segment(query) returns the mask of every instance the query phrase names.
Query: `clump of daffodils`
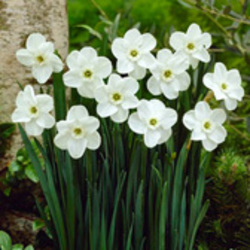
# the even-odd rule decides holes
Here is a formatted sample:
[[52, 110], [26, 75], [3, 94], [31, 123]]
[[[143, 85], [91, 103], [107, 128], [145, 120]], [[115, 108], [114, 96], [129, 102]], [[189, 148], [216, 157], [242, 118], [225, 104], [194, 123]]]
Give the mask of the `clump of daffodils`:
[[[223, 125], [227, 117], [225, 109], [233, 110], [237, 107], [237, 103], [242, 100], [244, 93], [239, 72], [235, 69], [228, 70], [223, 63], [215, 63], [214, 73], [206, 73], [203, 78], [203, 83], [207, 90], [212, 92], [216, 100], [224, 102], [224, 108], [218, 108], [212, 109], [206, 99], [197, 103], [194, 108], [188, 111], [181, 117], [173, 108], [166, 106], [164, 101], [178, 99], [179, 95], [191, 88], [192, 84], [189, 73], [191, 68], [196, 69], [199, 63], [207, 63], [211, 60], [208, 50], [211, 46], [211, 34], [203, 33], [197, 24], [191, 24], [186, 33], [180, 32], [174, 32], [170, 37], [170, 44], [174, 51], [167, 48], [160, 49], [154, 56], [154, 52], [157, 43], [155, 38], [149, 33], [141, 34], [138, 29], [132, 29], [126, 32], [123, 38], [116, 38], [111, 45], [111, 50], [116, 60], [115, 65], [107, 58], [98, 54], [94, 48], [85, 47], [78, 51], [73, 51], [67, 56], [66, 63], [68, 70], [63, 73], [63, 82], [66, 87], [75, 88], [82, 98], [90, 98], [96, 101], [96, 112], [99, 118], [90, 115], [85, 106], [81, 105], [71, 106], [65, 120], [56, 121], [52, 115], [53, 107], [53, 98], [46, 94], [35, 95], [34, 90], [29, 84], [18, 95], [16, 102], [17, 107], [12, 116], [13, 122], [24, 123], [27, 134], [33, 136], [40, 136], [45, 129], [50, 129], [55, 125], [58, 132], [54, 139], [55, 146], [63, 150], [67, 150], [72, 158], [77, 159], [82, 157], [86, 149], [95, 150], [101, 145], [101, 137], [98, 131], [101, 118], [107, 118], [118, 124], [127, 123], [130, 129], [135, 133], [143, 136], [143, 140], [146, 146], [151, 148], [167, 142], [172, 135], [173, 128], [179, 119], [190, 133], [190, 141], [200, 141], [205, 150], [212, 151], [225, 140], [227, 133]], [[35, 33], [29, 36], [26, 43], [26, 49], [19, 49], [16, 54], [18, 61], [27, 67], [31, 67], [34, 78], [41, 84], [47, 83], [53, 72], [62, 72], [64, 63], [54, 52], [54, 44], [47, 41], [43, 35]], [[147, 97], [151, 95], [152, 99], [145, 99], [141, 88], [144, 84], [148, 92]]]

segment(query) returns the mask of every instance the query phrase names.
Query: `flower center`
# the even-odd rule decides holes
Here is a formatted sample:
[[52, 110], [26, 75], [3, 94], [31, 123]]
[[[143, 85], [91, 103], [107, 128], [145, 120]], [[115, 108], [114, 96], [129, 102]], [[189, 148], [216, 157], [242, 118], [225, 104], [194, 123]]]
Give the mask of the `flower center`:
[[113, 101], [117, 102], [121, 100], [122, 98], [121, 94], [119, 93], [114, 93], [112, 96]]
[[195, 45], [192, 43], [188, 43], [187, 45], [187, 49], [190, 50], [194, 50], [195, 49]]
[[228, 87], [226, 83], [222, 83], [221, 86], [221, 87], [222, 90], [226, 90], [227, 88]]
[[38, 62], [40, 64], [44, 62], [44, 57], [40, 55], [36, 57], [36, 59]]
[[83, 75], [84, 77], [89, 79], [90, 78], [91, 78], [93, 74], [92, 72], [93, 71], [88, 70], [84, 71]]
[[34, 106], [30, 108], [30, 113], [34, 115], [38, 113], [38, 109]]
[[75, 128], [74, 131], [73, 131], [76, 136], [80, 136], [82, 133], [82, 129], [80, 128]]
[[170, 70], [166, 70], [164, 73], [164, 77], [166, 78], [170, 78], [172, 75], [172, 71]]
[[158, 122], [157, 119], [153, 118], [149, 120], [149, 124], [152, 126], [156, 126]]
[[204, 129], [209, 130], [211, 128], [212, 124], [208, 121], [206, 121], [203, 125]]
[[130, 52], [130, 56], [134, 58], [138, 56], [138, 51], [136, 50], [131, 50]]

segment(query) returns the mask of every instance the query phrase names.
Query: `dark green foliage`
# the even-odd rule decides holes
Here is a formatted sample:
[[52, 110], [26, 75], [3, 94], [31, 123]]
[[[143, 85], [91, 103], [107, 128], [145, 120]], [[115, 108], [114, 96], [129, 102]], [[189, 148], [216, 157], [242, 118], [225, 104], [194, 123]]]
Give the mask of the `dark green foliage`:
[[[12, 188], [17, 186], [19, 182], [25, 179], [29, 179], [31, 181], [37, 184], [39, 180], [28, 154], [27, 150], [24, 148], [20, 148], [16, 154], [16, 159], [11, 162], [6, 172], [5, 177], [1, 178], [0, 179], [0, 183], [1, 181], [4, 186], [4, 194], [8, 196], [9, 196]], [[38, 156], [39, 152], [38, 149], [36, 147], [36, 153]], [[35, 146], [34, 142], [32, 146]]]
[[4, 123], [0, 124], [0, 157], [4, 157], [3, 156], [5, 152], [8, 147], [8, 140], [14, 132], [15, 130], [15, 125], [11, 123]]
[[248, 188], [249, 170], [247, 170], [246, 160], [242, 156], [237, 154], [234, 149], [228, 149], [223, 151], [216, 157], [216, 161], [211, 167], [209, 173], [210, 180], [207, 186], [206, 196], [211, 200], [211, 210], [209, 210], [208, 214], [202, 226], [202, 229], [199, 238], [207, 245], [208, 249], [226, 249], [230, 248], [245, 249], [250, 249], [249, 232], [250, 232], [249, 215], [249, 210], [250, 194]]

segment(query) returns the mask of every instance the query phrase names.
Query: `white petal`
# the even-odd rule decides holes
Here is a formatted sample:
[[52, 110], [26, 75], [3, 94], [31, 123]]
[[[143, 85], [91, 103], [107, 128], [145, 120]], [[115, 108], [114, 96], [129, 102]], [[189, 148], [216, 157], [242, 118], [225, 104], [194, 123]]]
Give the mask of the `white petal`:
[[151, 76], [147, 82], [147, 88], [151, 94], [156, 95], [160, 95], [162, 93], [160, 85], [160, 81], [159, 81], [153, 76]]
[[219, 62], [220, 63], [216, 63], [215, 65], [214, 74], [214, 79], [218, 80], [216, 81], [218, 82], [222, 82], [226, 80], [227, 74], [227, 70], [224, 64]]
[[151, 111], [152, 107], [151, 109], [152, 104], [150, 104], [150, 101], [144, 100], [144, 99], [140, 101], [138, 107], [137, 106], [138, 115], [142, 120], [150, 118], [151, 114], [151, 113], [155, 113]]
[[201, 34], [201, 35], [197, 41], [198, 46], [199, 45], [202, 45], [203, 46], [207, 49], [211, 46], [212, 42], [212, 38], [210, 34], [205, 32], [206, 33]]
[[213, 141], [218, 144], [219, 144], [225, 141], [226, 135], [227, 137], [227, 132], [223, 126], [217, 126], [211, 133], [210, 135], [209, 133], [209, 139]]
[[29, 103], [35, 104], [36, 102], [36, 98], [33, 87], [30, 85], [26, 85], [23, 92], [24, 93], [23, 97], [27, 99], [29, 99]]
[[108, 102], [108, 95], [106, 91], [106, 86], [102, 86], [98, 88], [97, 88], [94, 93], [95, 98], [98, 103], [103, 103]]
[[214, 142], [208, 139], [204, 140], [202, 142], [203, 147], [208, 151], [213, 151], [217, 146], [218, 145]]
[[162, 114], [163, 114], [163, 116], [160, 121], [161, 123], [161, 127], [162, 127], [166, 130], [170, 129], [177, 121], [177, 113], [174, 109], [170, 108], [165, 108], [165, 109]]
[[205, 48], [201, 48], [203, 49], [199, 50], [192, 54], [194, 58], [199, 59], [201, 61], [206, 63], [210, 61], [210, 56], [208, 52]]
[[78, 59], [79, 55], [79, 51], [72, 51], [67, 57], [66, 61], [67, 65], [70, 69], [78, 69], [79, 67]]
[[108, 58], [102, 57], [98, 57], [98, 58], [95, 65], [95, 71], [96, 75], [102, 78], [106, 78], [107, 77], [111, 74], [112, 70], [112, 66], [111, 62]]
[[191, 136], [191, 140], [196, 141], [205, 140], [207, 137], [205, 133], [200, 129], [202, 128], [197, 128], [199, 127], [195, 128], [192, 132]]
[[112, 88], [116, 88], [123, 79], [127, 79], [128, 78], [123, 78], [119, 75], [115, 73], [114, 73], [110, 75], [108, 81], [108, 86], [112, 86]]
[[92, 134], [94, 132], [99, 128], [100, 124], [100, 123], [98, 119], [94, 117], [89, 116], [87, 117], [86, 117], [82, 119], [80, 119], [81, 124], [83, 125], [84, 129], [87, 133]]
[[87, 135], [86, 140], [87, 138], [87, 148], [93, 150], [95, 150], [99, 148], [101, 144], [101, 137], [99, 133], [98, 132], [94, 132], [91, 134]]
[[33, 66], [32, 71], [32, 73], [34, 77], [40, 84], [45, 84], [43, 83], [47, 82], [51, 75], [53, 71], [53, 69], [51, 65], [36, 65], [38, 66]]
[[73, 121], [77, 119], [79, 119], [79, 120], [83, 118], [88, 117], [88, 112], [85, 106], [81, 105], [76, 105], [71, 107], [67, 114], [67, 120], [70, 121], [70, 120]]
[[198, 102], [195, 106], [195, 113], [196, 119], [200, 120], [201, 121], [202, 121], [208, 117], [209, 117], [212, 111], [211, 110], [208, 104], [204, 101], [202, 101]]
[[22, 122], [30, 122], [31, 119], [25, 111], [25, 110], [17, 108], [17, 110], [16, 108], [12, 114], [11, 118], [13, 122], [17, 123]]
[[191, 65], [193, 69], [197, 68], [198, 64], [199, 64], [199, 60], [198, 59], [191, 56], [189, 58], [190, 65]]
[[117, 58], [122, 60], [126, 58], [127, 48], [125, 45], [124, 39], [120, 38], [115, 38], [113, 42], [111, 48], [112, 52], [116, 58]]
[[183, 73], [177, 76], [176, 75], [176, 79], [178, 82], [179, 90], [182, 91], [184, 91], [188, 89], [190, 85], [191, 81], [191, 79], [188, 73], [187, 72], [183, 72]]
[[146, 127], [144, 123], [143, 123], [139, 117], [137, 112], [132, 114], [131, 114], [129, 118], [128, 123], [129, 126], [132, 131], [138, 134], [144, 134], [146, 129]]
[[211, 120], [219, 124], [223, 124], [226, 121], [227, 117], [226, 112], [222, 109], [219, 108], [212, 110], [210, 118]]
[[43, 130], [43, 128], [38, 125], [33, 119], [31, 122], [25, 123], [25, 129], [28, 135], [36, 136], [40, 136], [42, 134]]
[[55, 123], [55, 118], [51, 115], [47, 113], [40, 113], [39, 116], [36, 121], [37, 123], [40, 127], [49, 129], [53, 127]]
[[216, 83], [214, 80], [214, 74], [212, 73], [206, 73], [203, 77], [203, 82], [206, 87], [213, 90]]
[[60, 133], [56, 135], [54, 139], [54, 144], [59, 148], [63, 150], [66, 150], [67, 148], [68, 141], [70, 138], [68, 134], [69, 133]]
[[29, 49], [27, 50], [36, 51], [40, 45], [46, 42], [46, 40], [44, 36], [39, 33], [35, 33], [31, 34], [28, 38], [26, 42], [26, 47]]
[[133, 63], [127, 59], [118, 59], [117, 64], [117, 70], [119, 73], [124, 74], [129, 73], [134, 70], [135, 67]]
[[139, 103], [139, 101], [137, 97], [132, 95], [128, 95], [130, 96], [126, 96], [124, 100], [121, 105], [122, 105], [122, 108], [125, 109], [132, 109], [137, 107]]
[[54, 44], [51, 42], [44, 42], [46, 43], [42, 43], [39, 47], [39, 51], [38, 49], [39, 54], [45, 55], [49, 55], [53, 53], [54, 53]]
[[200, 25], [198, 25], [194, 23], [192, 24], [188, 27], [187, 34], [189, 38], [194, 39], [197, 37], [201, 35], [201, 30], [199, 26]]
[[139, 83], [136, 81], [137, 80], [131, 77], [126, 77], [122, 79], [121, 78], [122, 82], [119, 84], [123, 84], [124, 86], [124, 94], [129, 94], [131, 95], [136, 94], [139, 89]]
[[81, 55], [88, 60], [92, 60], [96, 58], [97, 57], [97, 53], [96, 50], [91, 47], [85, 47], [81, 49], [80, 52]]
[[83, 81], [81, 76], [78, 70], [71, 70], [67, 72], [63, 75], [63, 80], [65, 85], [69, 87], [76, 88], [81, 86], [82, 85], [82, 81]]
[[162, 49], [158, 51], [157, 54], [157, 59], [160, 63], [165, 64], [173, 57], [173, 53], [168, 49]]
[[235, 99], [239, 101], [241, 101], [244, 95], [244, 89], [240, 86], [235, 88], [230, 89], [230, 91], [228, 91], [228, 96], [231, 98]]
[[143, 54], [140, 58], [138, 62], [138, 65], [145, 68], [150, 68], [154, 67], [154, 64], [156, 64], [156, 60], [154, 56], [150, 53], [145, 53], [147, 54]]
[[236, 109], [237, 105], [237, 100], [229, 98], [225, 99], [225, 105], [227, 109], [231, 111], [232, 110]]
[[61, 72], [63, 68], [63, 64], [61, 60], [57, 55], [53, 54], [50, 56], [50, 60], [49, 58], [51, 65], [52, 63], [53, 71], [53, 72], [57, 72], [55, 73]]
[[148, 52], [152, 50], [156, 47], [156, 39], [153, 37], [154, 36], [148, 33], [144, 34], [142, 36], [142, 41], [141, 48], [143, 52]]
[[161, 135], [160, 140], [159, 138], [158, 145], [159, 145], [166, 142], [170, 137], [172, 134], [172, 130], [170, 129], [164, 130], [163, 129], [159, 130], [159, 131]]
[[133, 71], [131, 73], [130, 71], [130, 76], [134, 77], [134, 78], [139, 80], [145, 77], [146, 73], [146, 69], [139, 66], [140, 65], [135, 65], [135, 67]]
[[56, 123], [57, 130], [60, 132], [58, 133], [65, 133], [72, 128], [75, 122], [75, 120], [69, 121], [62, 120]]
[[82, 157], [86, 149], [87, 144], [87, 140], [85, 139], [76, 139], [70, 138], [68, 141], [68, 149], [70, 156], [74, 159], [78, 159]]
[[51, 96], [44, 94], [40, 94], [36, 96], [37, 104], [39, 108], [39, 110], [43, 111], [44, 112], [49, 112], [53, 110], [54, 106], [53, 102], [53, 98]]
[[165, 111], [165, 107], [166, 108], [163, 102], [157, 99], [151, 99], [149, 102], [149, 107], [153, 113], [154, 114], [159, 113], [157, 112]]
[[141, 38], [141, 34], [138, 29], [134, 28], [129, 30], [125, 33], [124, 37], [128, 42], [132, 44], [136, 42], [135, 41]]
[[182, 32], [173, 32], [175, 33], [171, 34], [169, 42], [171, 47], [178, 51], [178, 50], [182, 50], [185, 46], [186, 39], [186, 35]]
[[235, 69], [233, 69], [227, 72], [227, 79], [231, 86], [240, 86], [241, 84], [241, 77], [239, 71]]
[[159, 131], [155, 130], [147, 129], [145, 134], [144, 137], [144, 141], [146, 146], [150, 148], [151, 148], [155, 147], [158, 143], [161, 137], [161, 133]]
[[104, 103], [99, 103], [97, 106], [97, 112], [99, 116], [105, 118], [114, 114], [118, 111], [118, 108], [110, 103], [108, 102]]
[[186, 54], [180, 51], [176, 51], [178, 52], [175, 52], [174, 57], [173, 55], [170, 61], [169, 59], [169, 63], [171, 66], [171, 68], [175, 74], [180, 74], [182, 73], [189, 68], [189, 60]]
[[195, 111], [193, 110], [189, 110], [191, 111], [186, 112], [183, 117], [183, 122], [185, 126], [186, 127], [190, 130], [192, 130], [196, 127], [196, 123], [197, 119], [196, 120]]
[[90, 82], [88, 81], [83, 81], [82, 83], [77, 89], [78, 92], [81, 96], [89, 98], [94, 98], [94, 94], [97, 88], [98, 88], [104, 85], [104, 83], [102, 79], [97, 77], [93, 79], [94, 80]]
[[35, 62], [34, 57], [30, 51], [26, 49], [21, 49], [16, 52], [16, 54], [17, 60], [22, 64], [26, 66], [32, 66]]
[[161, 87], [161, 89], [165, 97], [171, 100], [176, 99], [178, 97], [179, 93], [174, 87], [172, 84], [171, 84], [164, 83], [160, 85]]
[[117, 111], [117, 112], [112, 115], [111, 116], [111, 120], [112, 120], [117, 123], [121, 123], [126, 121], [128, 117], [129, 113], [130, 112], [126, 109], [121, 108], [123, 107], [119, 107]]
[[80, 96], [81, 95], [83, 97], [90, 98], [94, 98], [94, 94], [97, 88], [96, 84], [93, 82], [86, 82], [84, 81], [81, 86], [78, 87], [77, 90]]

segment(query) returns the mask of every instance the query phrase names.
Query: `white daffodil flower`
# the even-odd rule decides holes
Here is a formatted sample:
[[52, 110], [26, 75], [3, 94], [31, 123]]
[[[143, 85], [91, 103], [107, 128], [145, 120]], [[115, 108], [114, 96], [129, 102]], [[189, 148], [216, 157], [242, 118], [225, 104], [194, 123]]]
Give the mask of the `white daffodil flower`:
[[156, 46], [156, 40], [150, 33], [141, 34], [136, 28], [129, 30], [125, 33], [124, 38], [117, 38], [113, 41], [111, 49], [112, 49], [112, 52], [117, 59], [117, 71], [122, 74], [128, 74], [136, 79], [142, 79], [146, 74], [146, 69], [151, 67], [155, 62], [154, 56], [150, 53]]
[[160, 101], [156, 99], [149, 100], [151, 101], [145, 100], [141, 100], [136, 112], [130, 115], [128, 122], [130, 129], [136, 133], [144, 135], [144, 142], [147, 147], [152, 148], [167, 141], [170, 137], [172, 133], [172, 126], [176, 123], [177, 119], [177, 112], [170, 108], [166, 108], [164, 104]]
[[214, 73], [209, 73], [205, 74], [203, 78], [203, 82], [205, 86], [213, 91], [215, 96], [216, 100], [224, 100], [225, 104], [225, 106], [228, 110], [232, 110], [236, 109], [237, 105], [237, 101], [242, 101], [242, 99], [244, 95], [244, 90], [241, 85], [241, 77], [238, 70], [234, 69], [227, 71], [227, 69], [223, 63], [216, 63], [215, 66]]
[[85, 47], [80, 51], [72, 51], [68, 56], [66, 61], [68, 66], [70, 70], [64, 74], [63, 78], [65, 85], [69, 87], [76, 88], [79, 94], [84, 97], [90, 98], [94, 98], [94, 93], [96, 89], [104, 84], [103, 79], [107, 78], [111, 74], [112, 70], [112, 65], [109, 59], [105, 57], [98, 57], [96, 50], [90, 47]]
[[171, 47], [175, 49], [176, 51], [180, 51], [184, 52], [187, 56], [192, 67], [195, 68], [197, 67], [199, 61], [206, 63], [210, 61], [210, 56], [207, 50], [211, 45], [212, 41], [211, 36], [209, 33], [202, 33], [200, 26], [194, 23], [189, 26], [187, 33], [179, 32], [174, 32], [170, 37], [170, 43]]
[[204, 148], [208, 151], [213, 151], [220, 143], [224, 142], [227, 135], [227, 131], [225, 129], [222, 125], [226, 120], [226, 112], [222, 109], [217, 109], [211, 110], [209, 106], [206, 102], [202, 101], [197, 103], [194, 110], [189, 111], [184, 115], [183, 120], [184, 125], [190, 130], [192, 131], [191, 140], [196, 141], [201, 141]]
[[135, 95], [139, 88], [139, 84], [135, 79], [131, 77], [127, 77], [123, 78], [116, 74], [112, 74], [109, 78], [107, 86], [106, 84], [96, 90], [95, 95], [96, 100], [98, 103], [97, 108], [97, 112], [99, 116], [105, 118], [110, 116], [114, 122], [121, 123], [127, 120], [129, 113], [129, 109], [136, 108], [139, 101]]
[[55, 120], [53, 116], [48, 113], [53, 110], [53, 99], [49, 95], [43, 94], [35, 95], [34, 90], [30, 85], [27, 85], [22, 92], [20, 91], [16, 99], [16, 104], [17, 108], [15, 110], [12, 115], [12, 121], [16, 123], [25, 123], [25, 129], [28, 135], [37, 136], [41, 135], [44, 129], [48, 129], [52, 128], [55, 123]]
[[169, 49], [163, 49], [157, 52], [157, 62], [154, 67], [150, 69], [152, 75], [149, 79], [147, 83], [147, 87], [149, 91], [154, 95], [159, 95], [163, 93], [165, 97], [171, 100], [177, 98], [179, 94], [179, 91], [183, 91], [187, 90], [189, 86], [191, 81], [190, 77], [186, 71], [189, 66], [189, 62], [186, 56], [181, 52], [176, 52], [173, 54]]
[[74, 159], [78, 159], [82, 157], [86, 149], [95, 150], [99, 147], [101, 143], [101, 139], [100, 135], [97, 131], [100, 125], [100, 123], [98, 119], [92, 116], [89, 116], [87, 109], [83, 105], [78, 105], [70, 108], [68, 112], [66, 120], [62, 121], [59, 121], [56, 125], [58, 132], [54, 139], [54, 142], [57, 147], [63, 150], [68, 150], [70, 156]]
[[16, 56], [19, 62], [24, 65], [32, 68], [32, 74], [37, 81], [41, 84], [47, 82], [53, 72], [60, 72], [63, 68], [63, 64], [61, 60], [58, 56], [54, 54], [55, 49], [54, 48], [54, 44], [51, 42], [47, 42], [45, 37], [38, 33], [34, 33], [29, 36], [26, 42], [26, 49], [21, 49], [16, 52]]

